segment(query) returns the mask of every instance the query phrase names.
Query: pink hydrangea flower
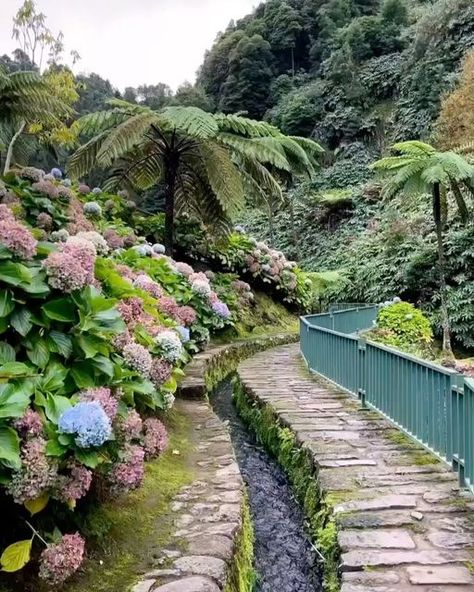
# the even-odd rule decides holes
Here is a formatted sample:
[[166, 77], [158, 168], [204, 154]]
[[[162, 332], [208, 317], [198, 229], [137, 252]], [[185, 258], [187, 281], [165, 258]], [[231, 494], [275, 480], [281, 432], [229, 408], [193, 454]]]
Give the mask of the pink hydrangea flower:
[[118, 435], [128, 442], [140, 438], [143, 426], [143, 422], [138, 412], [134, 409], [130, 409], [127, 414], [125, 418], [120, 418], [117, 424], [116, 430]]
[[141, 446], [132, 444], [126, 444], [124, 450], [123, 459], [115, 464], [112, 469], [109, 478], [110, 482], [112, 486], [112, 490], [118, 493], [124, 493], [130, 491], [139, 487], [142, 482], [144, 475], [144, 465], [145, 451]]
[[137, 297], [128, 297], [130, 298], [125, 298], [118, 304], [117, 308], [121, 314], [124, 321], [129, 329], [129, 330], [133, 330], [137, 324], [141, 322], [145, 313], [142, 300]]
[[57, 473], [57, 466], [50, 461], [46, 455], [46, 441], [40, 437], [35, 437], [37, 438], [26, 441], [21, 448], [21, 456], [22, 466], [20, 470], [13, 473], [9, 484], [7, 488], [8, 493], [12, 496], [15, 502], [19, 504], [38, 498], [54, 484]]
[[22, 437], [26, 439], [33, 438], [42, 435], [43, 431], [43, 422], [41, 417], [39, 413], [30, 408], [28, 408], [23, 416], [19, 419], [14, 422], [15, 427], [19, 432]]
[[43, 261], [43, 266], [47, 274], [49, 284], [54, 288], [66, 293], [70, 293], [85, 287], [90, 281], [90, 272], [83, 268], [80, 261], [71, 254], [57, 251], [49, 254], [47, 258]]
[[71, 256], [80, 263], [83, 269], [87, 272], [89, 283], [91, 283], [94, 278], [94, 271], [96, 255], [96, 249], [93, 243], [86, 239], [78, 236], [71, 236], [66, 241], [62, 248], [63, 252]]
[[58, 189], [55, 184], [50, 181], [42, 179], [42, 180], [32, 184], [31, 188], [35, 191], [42, 193], [46, 195], [52, 199], [56, 199], [58, 196]]
[[95, 401], [99, 403], [111, 421], [114, 419], [117, 413], [119, 402], [117, 398], [113, 396], [110, 388], [104, 387], [94, 387], [86, 390], [80, 393], [79, 397], [81, 402], [91, 402]]
[[53, 224], [53, 219], [49, 214], [45, 212], [41, 212], [37, 217], [36, 223], [39, 228], [42, 228], [46, 230], [50, 230], [52, 228]]
[[12, 211], [8, 206], [4, 204], [0, 204], [0, 221], [4, 221], [8, 220], [11, 221], [15, 221], [15, 219], [14, 215]]
[[152, 363], [152, 357], [148, 350], [143, 346], [134, 342], [130, 342], [122, 349], [122, 354], [127, 365], [129, 366], [145, 377], [148, 377]]
[[33, 258], [36, 253], [37, 241], [26, 227], [19, 223], [13, 218], [14, 217], [0, 220], [0, 243], [5, 245], [13, 254], [20, 258], [28, 260]]
[[188, 306], [180, 306], [177, 311], [176, 316], [176, 320], [182, 324], [186, 326], [191, 326], [196, 320], [197, 316], [196, 312], [192, 307]]
[[173, 366], [168, 362], [162, 359], [155, 357], [153, 360], [150, 372], [150, 378], [157, 388], [164, 384], [171, 376], [173, 371]]
[[175, 263], [175, 268], [178, 272], [187, 277], [194, 273], [194, 271], [192, 267], [186, 263], [182, 262], [179, 262]]
[[91, 486], [93, 477], [92, 471], [86, 468], [84, 465], [74, 464], [70, 468], [70, 475], [61, 475], [58, 477], [57, 488], [57, 498], [65, 503], [75, 502], [84, 497], [88, 492]]
[[159, 299], [158, 304], [160, 311], [165, 314], [173, 318], [177, 315], [179, 306], [174, 298], [170, 296], [164, 296]]
[[78, 570], [82, 563], [85, 549], [85, 541], [78, 533], [63, 535], [59, 543], [49, 545], [40, 555], [40, 560], [39, 577], [50, 584], [56, 586], [61, 585]]
[[162, 422], [155, 418], [149, 418], [144, 421], [144, 441], [145, 457], [148, 459], [155, 457], [162, 453], [166, 449], [168, 442], [168, 436], [166, 428]]
[[83, 195], [86, 195], [90, 193], [90, 191], [91, 191], [89, 186], [85, 184], [80, 184], [78, 188], [78, 192]]
[[138, 288], [147, 292], [156, 298], [161, 298], [163, 295], [163, 291], [160, 285], [152, 279], [152, 278], [145, 274], [140, 274], [135, 278], [134, 282], [134, 286]]
[[217, 294], [213, 291], [211, 291], [208, 295], [208, 300], [211, 305], [216, 303], [219, 302], [219, 298]]
[[117, 233], [114, 229], [110, 228], [105, 230], [103, 235], [108, 245], [112, 249], [119, 249], [125, 246], [124, 238]]
[[117, 272], [124, 278], [133, 281], [137, 274], [128, 266], [124, 264], [118, 264], [116, 267]]

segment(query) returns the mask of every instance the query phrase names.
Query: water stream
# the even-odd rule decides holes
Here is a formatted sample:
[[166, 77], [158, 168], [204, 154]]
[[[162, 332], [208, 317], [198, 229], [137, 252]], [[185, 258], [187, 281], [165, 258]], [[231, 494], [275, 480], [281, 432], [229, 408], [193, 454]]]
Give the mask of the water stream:
[[288, 479], [280, 467], [255, 440], [241, 421], [232, 402], [232, 389], [230, 381], [225, 381], [216, 389], [211, 401], [215, 411], [221, 419], [228, 422], [233, 444], [241, 472], [248, 488], [250, 507], [255, 530], [255, 566], [259, 578], [255, 592], [318, 592], [322, 590], [320, 571], [315, 553], [304, 528], [304, 516], [293, 495]]

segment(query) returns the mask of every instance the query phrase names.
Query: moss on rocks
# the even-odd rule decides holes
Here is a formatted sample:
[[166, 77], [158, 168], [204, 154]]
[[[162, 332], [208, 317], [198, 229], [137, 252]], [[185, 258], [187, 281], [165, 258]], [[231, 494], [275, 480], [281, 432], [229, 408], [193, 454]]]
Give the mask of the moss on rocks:
[[250, 513], [250, 510], [247, 496], [245, 494], [242, 510], [242, 524], [241, 529], [235, 544], [235, 551], [232, 564], [229, 569], [227, 577], [227, 582], [223, 592], [252, 592], [256, 581], [256, 574], [253, 567], [254, 553], [254, 531]]
[[339, 588], [338, 568], [339, 560], [339, 550], [337, 542], [337, 530], [332, 510], [333, 506], [330, 499], [322, 493], [318, 483], [317, 474], [310, 451], [299, 445], [293, 432], [282, 424], [273, 409], [268, 405], [261, 404], [254, 399], [250, 393], [246, 392], [237, 376], [234, 381], [234, 400], [239, 413], [243, 420], [254, 433], [261, 444], [275, 457], [286, 472], [294, 489], [295, 495], [302, 507], [309, 525], [309, 533], [315, 547], [324, 558], [324, 585], [326, 592], [336, 592]]

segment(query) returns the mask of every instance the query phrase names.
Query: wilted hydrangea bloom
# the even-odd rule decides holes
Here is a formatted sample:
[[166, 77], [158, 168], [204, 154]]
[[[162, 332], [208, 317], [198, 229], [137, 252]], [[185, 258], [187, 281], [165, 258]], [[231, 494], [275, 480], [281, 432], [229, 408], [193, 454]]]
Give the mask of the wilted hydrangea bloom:
[[179, 359], [183, 352], [183, 347], [180, 339], [178, 335], [175, 331], [170, 330], [166, 330], [159, 333], [155, 338], [156, 343], [160, 348], [162, 352], [163, 357], [170, 362], [175, 362]]
[[42, 435], [43, 431], [43, 424], [42, 419], [39, 413], [30, 408], [28, 408], [23, 416], [15, 421], [14, 424], [15, 427], [19, 432], [23, 439], [28, 439], [33, 438]]
[[92, 189], [91, 193], [95, 195], [98, 195], [102, 193], [102, 192], [101, 188], [97, 187], [96, 187]]
[[124, 237], [124, 246], [127, 248], [129, 248], [133, 246], [137, 243], [137, 236], [132, 232]]
[[144, 440], [145, 458], [150, 459], [159, 455], [166, 449], [168, 442], [168, 436], [166, 428], [162, 422], [155, 418], [149, 418], [144, 421]]
[[[4, 245], [17, 257], [28, 260], [33, 258], [36, 253], [37, 242], [30, 231], [26, 227], [19, 223], [12, 217], [0, 220], [0, 243]], [[8, 209], [5, 205], [4, 208]]]
[[83, 209], [84, 213], [88, 216], [95, 217], [100, 217], [102, 214], [102, 210], [101, 206], [97, 202], [91, 201], [86, 203], [85, 202]]
[[80, 402], [67, 410], [61, 415], [58, 425], [59, 431], [62, 433], [75, 435], [75, 441], [76, 445], [82, 448], [99, 447], [110, 438], [112, 432], [110, 420], [102, 407], [99, 403], [95, 402]]
[[158, 305], [161, 312], [173, 318], [177, 317], [179, 306], [174, 298], [170, 296], [163, 296], [159, 298]]
[[115, 464], [109, 476], [110, 481], [112, 486], [112, 490], [118, 493], [124, 493], [133, 490], [140, 486], [144, 476], [144, 464], [145, 450], [140, 446], [126, 443], [123, 454], [123, 459]]
[[188, 306], [180, 306], [178, 309], [174, 318], [181, 323], [186, 326], [191, 326], [196, 320], [197, 316], [196, 312], [192, 307]]
[[46, 455], [46, 441], [40, 437], [26, 441], [21, 448], [21, 456], [22, 466], [20, 470], [13, 473], [9, 484], [7, 490], [17, 504], [22, 504], [27, 501], [35, 499], [40, 496], [52, 486], [55, 480], [57, 472], [57, 466], [52, 464]]
[[165, 360], [155, 357], [153, 360], [150, 372], [150, 379], [154, 384], [158, 388], [166, 382], [171, 376], [173, 371], [173, 367], [170, 363]]
[[185, 276], [189, 276], [194, 273], [194, 271], [192, 267], [186, 263], [182, 262], [176, 262], [175, 265], [175, 269], [180, 273]]
[[105, 255], [108, 253], [109, 249], [106, 241], [102, 235], [95, 231], [82, 231], [77, 233], [76, 237], [81, 239], [85, 239], [94, 245], [96, 253], [100, 255]]
[[57, 187], [58, 195], [60, 197], [65, 199], [69, 201], [70, 200], [74, 198], [75, 196], [72, 190], [67, 186], [66, 186], [61, 185]]
[[32, 184], [31, 188], [35, 191], [42, 193], [46, 195], [52, 199], [56, 199], [59, 195], [57, 186], [50, 181], [44, 179]]
[[173, 407], [175, 399], [174, 395], [170, 392], [166, 392], [163, 394], [164, 402], [164, 410], [167, 411], [171, 409]]
[[124, 321], [129, 329], [133, 330], [138, 323], [140, 323], [145, 313], [143, 307], [143, 303], [141, 299], [137, 297], [131, 297], [121, 300], [117, 307]]
[[153, 252], [155, 252], [157, 254], [164, 254], [166, 251], [165, 246], [159, 243], [157, 243], [152, 246]]
[[53, 242], [66, 242], [70, 235], [66, 229], [60, 229], [56, 231], [53, 231], [50, 236], [50, 237]]
[[40, 169], [33, 167], [23, 167], [19, 173], [20, 177], [31, 181], [36, 182], [40, 181], [44, 176], [44, 171]]
[[140, 274], [135, 278], [133, 283], [135, 287], [136, 287], [147, 292], [156, 298], [160, 298], [163, 294], [161, 286], [150, 277], [146, 274]]
[[225, 320], [227, 320], [231, 317], [231, 313], [228, 307], [224, 302], [220, 301], [219, 301], [212, 304], [212, 308], [215, 313], [221, 318]]
[[110, 228], [104, 231], [104, 239], [106, 240], [107, 244], [110, 248], [114, 250], [123, 248], [125, 244], [124, 242], [124, 238], [117, 233], [114, 229]]
[[143, 422], [138, 412], [134, 409], [130, 409], [127, 414], [125, 418], [120, 418], [117, 422], [116, 429], [117, 435], [127, 441], [135, 440], [140, 438], [143, 426]]
[[65, 503], [75, 502], [85, 496], [91, 487], [93, 475], [91, 471], [84, 466], [77, 464], [73, 464], [70, 468], [70, 475], [59, 475], [58, 477], [55, 497]]
[[80, 184], [78, 188], [78, 192], [83, 195], [89, 194], [90, 193], [90, 189], [88, 185], [84, 184]]
[[215, 278], [215, 273], [213, 271], [209, 270], [208, 269], [205, 273], [206, 278], [210, 281], [213, 281]]
[[53, 224], [53, 220], [51, 216], [47, 213], [45, 212], [41, 212], [37, 217], [36, 223], [38, 227], [46, 230], [50, 230], [51, 229]]
[[206, 281], [199, 279], [195, 279], [192, 283], [191, 287], [194, 292], [200, 295], [206, 296], [207, 295], [211, 292], [211, 288], [208, 281], [206, 279]]
[[78, 533], [63, 535], [59, 543], [49, 545], [41, 554], [39, 561], [40, 562], [39, 577], [50, 584], [56, 586], [61, 585], [78, 570], [82, 563], [85, 549], [85, 541]]
[[122, 189], [117, 192], [117, 194], [118, 196], [123, 199], [127, 199], [129, 196], [128, 190]]
[[211, 305], [220, 301], [218, 296], [216, 292], [212, 291], [207, 295], [207, 297], [208, 301]]
[[94, 387], [81, 392], [79, 396], [80, 401], [87, 402], [95, 401], [99, 403], [110, 420], [113, 421], [117, 413], [119, 400], [112, 395], [111, 388], [103, 387]]
[[190, 338], [190, 330], [187, 328], [183, 326], [177, 326], [176, 329], [181, 339], [182, 343], [186, 343], [189, 342]]
[[150, 371], [152, 363], [152, 357], [148, 350], [140, 344], [133, 342], [129, 342], [122, 350], [122, 354], [126, 363], [132, 368], [144, 376], [147, 377]]

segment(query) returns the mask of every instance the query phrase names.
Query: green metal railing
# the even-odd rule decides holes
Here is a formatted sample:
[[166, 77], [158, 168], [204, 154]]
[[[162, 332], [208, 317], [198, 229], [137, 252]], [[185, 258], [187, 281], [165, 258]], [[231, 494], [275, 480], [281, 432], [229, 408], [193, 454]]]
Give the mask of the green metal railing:
[[439, 457], [449, 463], [458, 471], [461, 483], [474, 491], [474, 380], [468, 379], [456, 372], [374, 342], [370, 342], [356, 333], [362, 330], [371, 328], [376, 320], [378, 308], [375, 304], [351, 309], [341, 309], [328, 313], [301, 317], [300, 336], [301, 351], [310, 370], [320, 375], [360, 398], [363, 406], [377, 410], [406, 433]]

